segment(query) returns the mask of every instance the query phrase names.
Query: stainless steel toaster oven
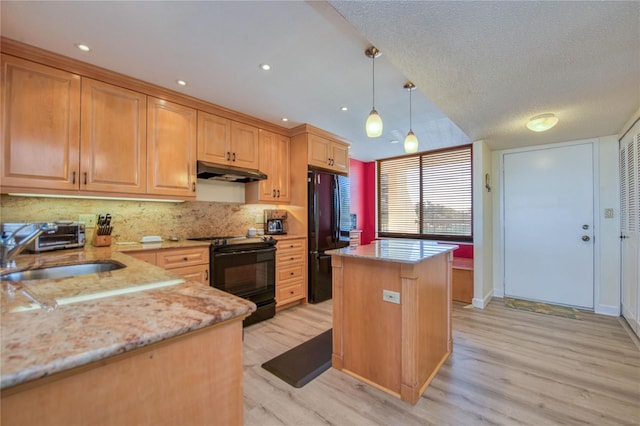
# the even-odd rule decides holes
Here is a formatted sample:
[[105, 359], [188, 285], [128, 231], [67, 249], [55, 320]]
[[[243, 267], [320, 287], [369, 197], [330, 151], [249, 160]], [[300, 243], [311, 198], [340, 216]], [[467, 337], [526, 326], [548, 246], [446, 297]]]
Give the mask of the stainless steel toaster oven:
[[[43, 233], [26, 246], [25, 251], [33, 253], [37, 253], [54, 250], [84, 247], [86, 239], [85, 236], [85, 223], [69, 221], [58, 221], [56, 230]], [[40, 223], [33, 223], [28, 226], [24, 227], [25, 223], [2, 223], [2, 235], [10, 235], [23, 226], [14, 237], [18, 243], [24, 238], [32, 233]]]

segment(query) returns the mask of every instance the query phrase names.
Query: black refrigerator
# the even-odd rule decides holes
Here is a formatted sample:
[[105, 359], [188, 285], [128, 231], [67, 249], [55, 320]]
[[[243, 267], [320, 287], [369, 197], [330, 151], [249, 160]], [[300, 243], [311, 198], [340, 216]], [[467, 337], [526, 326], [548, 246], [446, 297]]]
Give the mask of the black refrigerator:
[[332, 298], [332, 281], [331, 256], [324, 253], [327, 250], [349, 246], [349, 233], [351, 224], [349, 210], [349, 178], [331, 173], [313, 170], [309, 170], [308, 175], [308, 243], [309, 247], [308, 298], [309, 303], [316, 303]]

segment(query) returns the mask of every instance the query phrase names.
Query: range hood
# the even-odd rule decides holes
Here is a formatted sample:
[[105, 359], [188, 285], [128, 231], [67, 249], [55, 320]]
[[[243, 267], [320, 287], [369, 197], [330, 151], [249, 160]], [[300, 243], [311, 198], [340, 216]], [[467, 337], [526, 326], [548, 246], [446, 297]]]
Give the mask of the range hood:
[[244, 183], [267, 179], [267, 175], [257, 170], [247, 169], [236, 167], [220, 165], [201, 161], [197, 161], [197, 178], [202, 179], [208, 179], [225, 181], [230, 182], [239, 182]]

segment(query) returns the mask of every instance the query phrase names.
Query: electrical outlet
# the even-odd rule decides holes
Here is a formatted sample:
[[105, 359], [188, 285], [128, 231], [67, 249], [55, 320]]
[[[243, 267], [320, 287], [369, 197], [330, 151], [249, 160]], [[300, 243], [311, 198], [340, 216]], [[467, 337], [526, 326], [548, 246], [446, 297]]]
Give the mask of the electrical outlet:
[[391, 291], [387, 290], [383, 290], [383, 301], [399, 304], [400, 304], [400, 293], [398, 292]]
[[262, 224], [264, 222], [263, 215], [261, 214], [256, 214], [254, 218], [256, 224]]
[[96, 227], [97, 221], [97, 216], [94, 214], [80, 214], [79, 217], [79, 222], [84, 222], [85, 224], [85, 228], [92, 228]]
[[608, 219], [614, 218], [614, 209], [612, 208], [605, 208], [604, 211], [604, 216], [607, 220]]

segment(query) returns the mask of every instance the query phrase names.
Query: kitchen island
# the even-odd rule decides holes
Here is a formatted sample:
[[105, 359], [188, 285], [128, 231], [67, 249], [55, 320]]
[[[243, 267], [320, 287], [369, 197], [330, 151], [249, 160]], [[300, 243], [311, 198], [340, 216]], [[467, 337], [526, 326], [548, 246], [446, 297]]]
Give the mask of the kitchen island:
[[333, 302], [333, 335], [332, 366], [414, 405], [452, 351], [451, 304], [451, 270], [454, 245], [441, 245], [430, 241], [398, 239], [376, 240], [370, 244], [327, 251], [332, 256]]
[[[1, 424], [243, 424], [242, 378], [242, 320], [256, 309], [253, 303], [199, 283], [184, 280], [178, 275], [119, 252], [114, 248], [89, 248], [18, 257], [18, 270], [91, 262], [114, 261], [125, 265], [123, 269], [65, 278], [11, 282], [2, 281], [1, 318]], [[40, 308], [22, 293], [23, 287], [40, 302], [58, 301], [58, 307], [50, 312]]]

